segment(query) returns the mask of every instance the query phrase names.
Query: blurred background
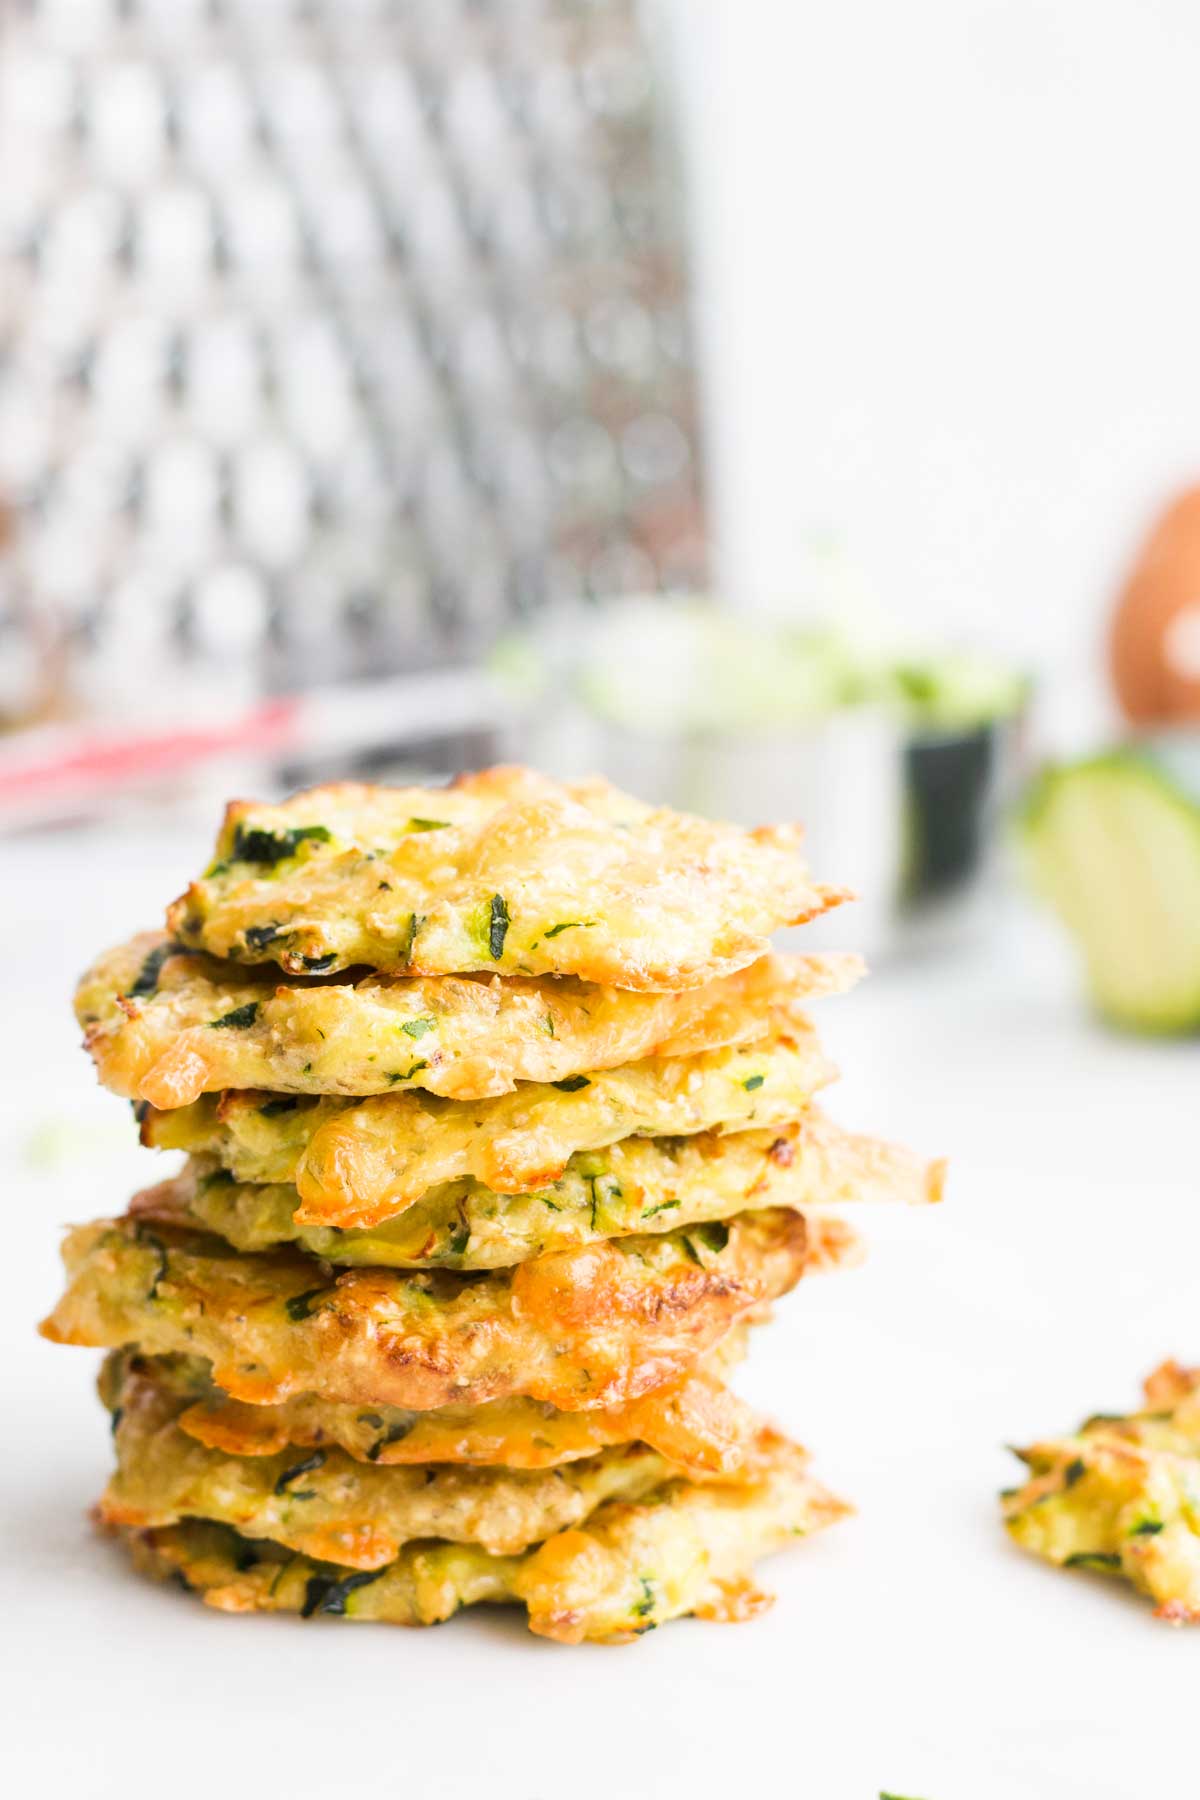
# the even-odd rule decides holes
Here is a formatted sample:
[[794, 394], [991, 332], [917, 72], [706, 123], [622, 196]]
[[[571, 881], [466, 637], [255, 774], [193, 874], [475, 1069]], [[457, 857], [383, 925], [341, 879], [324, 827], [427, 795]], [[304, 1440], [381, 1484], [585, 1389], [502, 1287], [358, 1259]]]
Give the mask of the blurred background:
[[[1192, 353], [1200, 264], [1189, 227], [1200, 15], [1183, 0], [929, 0], [901, 12], [872, 0], [830, 8], [677, 0], [0, 0], [0, 830], [211, 818], [218, 798], [348, 773], [436, 776], [505, 756], [567, 775], [597, 768], [649, 797], [742, 819], [805, 817], [815, 861], [864, 893], [854, 932], [877, 954], [948, 945], [987, 929], [1002, 822], [1031, 807], [1040, 884], [1069, 915], [1079, 870], [1130, 811], [1109, 780], [1038, 808], [1033, 772], [1191, 716], [1200, 685], [1200, 501], [1200, 380]], [[1130, 857], [1146, 835], [1139, 791]]]

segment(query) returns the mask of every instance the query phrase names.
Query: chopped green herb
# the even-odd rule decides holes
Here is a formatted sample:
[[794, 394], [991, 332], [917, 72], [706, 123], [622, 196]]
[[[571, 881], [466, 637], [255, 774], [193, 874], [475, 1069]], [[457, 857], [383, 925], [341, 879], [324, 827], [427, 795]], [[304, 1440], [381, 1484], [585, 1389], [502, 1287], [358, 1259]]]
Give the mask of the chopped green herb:
[[[275, 1495], [282, 1495], [288, 1490], [292, 1482], [301, 1476], [319, 1469], [324, 1466], [328, 1456], [324, 1450], [318, 1449], [313, 1454], [282, 1472], [275, 1485], [274, 1490]], [[312, 1490], [305, 1492], [296, 1492], [291, 1496], [298, 1499], [312, 1497]]]
[[377, 1580], [386, 1572], [385, 1568], [368, 1571], [358, 1571], [336, 1578], [314, 1576], [307, 1582], [304, 1603], [300, 1613], [304, 1619], [321, 1613], [340, 1616], [345, 1614], [348, 1599], [352, 1592]]
[[[228, 873], [231, 864], [226, 859], [217, 859], [208, 866], [204, 873], [204, 879], [215, 879]], [[198, 929], [199, 921], [189, 918], [183, 928], [194, 931]]]
[[420, 833], [447, 828], [451, 825], [449, 821], [413, 817], [408, 820], [410, 830]]
[[312, 1070], [312, 1064], [310, 1060], [303, 1066], [302, 1073], [308, 1075]]
[[470, 1227], [466, 1220], [460, 1218], [456, 1223], [450, 1234], [448, 1242], [448, 1252], [453, 1255], [462, 1255], [466, 1250], [471, 1236]]
[[698, 1265], [703, 1266], [703, 1260], [700, 1254], [700, 1248], [712, 1255], [720, 1254], [726, 1247], [729, 1237], [729, 1227], [721, 1221], [696, 1225], [683, 1239], [683, 1246], [686, 1253]]
[[670, 1199], [643, 1210], [642, 1217], [649, 1218], [667, 1210], [676, 1209], [680, 1206], [680, 1201], [676, 1199]]
[[153, 1300], [157, 1298], [160, 1283], [167, 1276], [169, 1266], [167, 1249], [161, 1239], [143, 1226], [138, 1226], [136, 1234], [138, 1242], [153, 1250], [157, 1257], [157, 1266], [152, 1280], [147, 1292], [147, 1299]]
[[410, 916], [407, 927], [398, 947], [401, 962], [406, 965], [410, 963], [416, 938], [425, 921], [423, 916], [413, 912]]
[[177, 954], [193, 954], [176, 943], [169, 941], [158, 945], [148, 953], [142, 963], [135, 981], [128, 991], [128, 998], [142, 998], [153, 994], [156, 990], [163, 965], [168, 958]]
[[247, 947], [254, 950], [261, 949], [276, 939], [280, 934], [280, 927], [276, 924], [271, 923], [264, 925], [256, 925], [248, 927], [244, 933], [245, 942]]
[[1156, 1535], [1164, 1529], [1164, 1522], [1159, 1520], [1145, 1519], [1133, 1527], [1130, 1533], [1131, 1536], [1149, 1536]]
[[436, 1020], [432, 1017], [423, 1016], [404, 1022], [401, 1027], [402, 1031], [414, 1039], [418, 1039], [436, 1028]]
[[568, 1092], [575, 1092], [590, 1085], [590, 1077], [580, 1074], [557, 1080], [550, 1084], [559, 1091]]
[[504, 897], [498, 893], [491, 898], [488, 943], [490, 954], [493, 960], [499, 960], [503, 954], [505, 941], [510, 923], [510, 917]]
[[1119, 1569], [1121, 1565], [1120, 1555], [1116, 1553], [1093, 1553], [1084, 1552], [1074, 1554], [1066, 1558], [1063, 1567], [1078, 1567], [1099, 1570], [1108, 1570]]
[[275, 1096], [262, 1105], [258, 1110], [261, 1117], [273, 1117], [283, 1115], [294, 1111], [298, 1105], [298, 1098], [294, 1096]]
[[308, 1318], [314, 1309], [314, 1303], [327, 1292], [327, 1288], [319, 1287], [301, 1293], [289, 1299], [285, 1304], [285, 1309], [292, 1322], [299, 1322]]
[[209, 1029], [236, 1029], [247, 1028], [254, 1024], [259, 1010], [259, 1003], [249, 1002], [210, 1022]]
[[[598, 1217], [599, 1209], [609, 1202], [623, 1198], [621, 1186], [613, 1176], [598, 1171], [586, 1177], [591, 1191], [590, 1226], [594, 1232], [598, 1227]], [[610, 1184], [606, 1193], [599, 1188], [597, 1184], [606, 1181]]]
[[578, 921], [561, 921], [545, 931], [544, 935], [546, 939], [551, 939], [570, 929], [579, 928], [589, 928], [594, 925], [594, 921], [582, 920]]
[[303, 841], [330, 842], [332, 834], [322, 825], [296, 827], [278, 833], [267, 828], [239, 825], [235, 831], [231, 855], [231, 861], [272, 866], [295, 855]]
[[[400, 1441], [410, 1434], [416, 1421], [414, 1419], [394, 1423], [387, 1428], [382, 1435], [367, 1451], [368, 1460], [374, 1462], [378, 1460], [384, 1449], [393, 1443]], [[382, 1424], [382, 1420], [377, 1418], [376, 1423]]]
[[655, 1604], [654, 1588], [652, 1580], [644, 1575], [638, 1577], [642, 1591], [641, 1597], [632, 1608], [633, 1616], [645, 1618], [652, 1612]]
[[759, 1074], [747, 1078], [742, 1084], [744, 1089], [748, 1092], [754, 1091], [764, 1085], [765, 1077]]
[[413, 1079], [416, 1074], [429, 1067], [428, 1061], [424, 1059], [416, 1060], [407, 1071], [392, 1071], [387, 1073], [387, 1079], [392, 1084]]
[[312, 957], [301, 957], [305, 970], [311, 973], [320, 973], [330, 969], [337, 959], [335, 953], [331, 952], [320, 956]]
[[545, 1016], [544, 1021], [544, 1025], [548, 1035], [553, 1038], [555, 1035], [555, 1027], [553, 1014], [548, 1011]]
[[1066, 1466], [1064, 1473], [1064, 1487], [1069, 1489], [1085, 1476], [1086, 1472], [1086, 1466], [1082, 1459], [1076, 1458]]

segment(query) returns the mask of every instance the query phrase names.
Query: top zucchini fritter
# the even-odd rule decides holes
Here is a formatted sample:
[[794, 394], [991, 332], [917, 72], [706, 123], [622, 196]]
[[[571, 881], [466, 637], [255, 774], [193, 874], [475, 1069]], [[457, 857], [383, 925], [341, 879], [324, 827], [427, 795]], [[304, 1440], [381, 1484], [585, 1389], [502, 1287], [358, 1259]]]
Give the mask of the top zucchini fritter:
[[234, 802], [227, 810], [213, 866], [168, 911], [168, 927], [187, 945], [248, 962], [274, 961], [293, 974], [329, 971], [360, 965], [397, 974], [430, 975], [480, 971], [517, 975], [561, 974], [630, 989], [667, 990], [697, 986], [745, 966], [763, 954], [773, 929], [803, 922], [848, 896], [811, 883], [798, 854], [798, 830], [779, 826], [750, 832], [639, 803], [598, 779], [562, 786], [528, 770], [496, 767], [437, 789], [335, 784], [301, 793], [279, 806]]
[[1146, 1410], [1128, 1415], [1093, 1415], [1072, 1435], [1040, 1442], [1018, 1453], [1031, 1472], [1026, 1484], [1003, 1495], [1006, 1525], [1015, 1542], [1056, 1564], [1123, 1576], [1157, 1602], [1157, 1616], [1176, 1624], [1200, 1622], [1200, 1370], [1188, 1370], [1168, 1361], [1145, 1382]]
[[403, 1273], [379, 1269], [350, 1270], [333, 1281], [327, 1266], [296, 1253], [234, 1254], [218, 1239], [163, 1227], [151, 1231], [134, 1219], [96, 1222], [70, 1233], [63, 1251], [71, 1282], [42, 1332], [53, 1340], [109, 1348], [136, 1342], [149, 1354], [185, 1352], [211, 1361], [217, 1384], [234, 1399], [269, 1404], [306, 1392], [341, 1401], [422, 1410], [526, 1395], [566, 1410], [607, 1406], [643, 1395], [685, 1375], [738, 1323], [794, 1286], [806, 1269], [849, 1261], [859, 1250], [854, 1233], [834, 1220], [812, 1221], [778, 1209], [740, 1215], [727, 1226], [699, 1226], [658, 1238], [631, 1237], [541, 1258], [500, 1274]]
[[769, 1031], [774, 1008], [851, 986], [863, 968], [857, 956], [768, 957], [702, 988], [675, 993], [633, 993], [561, 977], [316, 977], [281, 985], [274, 969], [247, 969], [179, 949], [161, 933], [144, 933], [101, 957], [80, 981], [75, 1012], [103, 1084], [122, 1096], [169, 1110], [221, 1089], [263, 1088], [290, 1094], [368, 1096], [412, 1087], [463, 1100], [509, 1093], [519, 1082], [547, 1083], [653, 1056], [679, 1056], [753, 1040]]
[[550, 1085], [525, 1083], [514, 1092], [475, 1102], [454, 1101], [416, 1091], [360, 1099], [285, 1097], [236, 1090], [166, 1113], [148, 1112], [142, 1120], [143, 1143], [213, 1156], [240, 1181], [294, 1184], [300, 1197], [299, 1223], [361, 1229], [394, 1218], [439, 1184], [471, 1177], [499, 1193], [520, 1193], [546, 1187], [561, 1177], [573, 1154], [603, 1148], [629, 1136], [687, 1135], [709, 1129], [733, 1132], [790, 1121], [803, 1113], [813, 1093], [834, 1075], [809, 1025], [799, 1017], [756, 1044], [709, 1051], [696, 1056], [655, 1058]]

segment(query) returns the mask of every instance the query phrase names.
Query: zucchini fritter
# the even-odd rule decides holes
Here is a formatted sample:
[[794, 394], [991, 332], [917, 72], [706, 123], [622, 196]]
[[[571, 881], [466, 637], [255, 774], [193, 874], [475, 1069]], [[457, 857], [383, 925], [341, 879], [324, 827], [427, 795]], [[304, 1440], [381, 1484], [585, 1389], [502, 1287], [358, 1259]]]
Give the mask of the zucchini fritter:
[[63, 1252], [70, 1279], [67, 1291], [41, 1329], [51, 1340], [109, 1348], [136, 1342], [148, 1353], [185, 1352], [209, 1359], [218, 1385], [238, 1400], [273, 1403], [304, 1392], [366, 1406], [379, 1402], [417, 1411], [524, 1395], [570, 1411], [635, 1399], [685, 1375], [739, 1320], [794, 1286], [806, 1268], [832, 1266], [856, 1255], [857, 1239], [840, 1223], [774, 1209], [655, 1237], [630, 1237], [541, 1258], [501, 1273], [470, 1275], [354, 1268], [333, 1279], [326, 1265], [292, 1251], [252, 1256], [234, 1253], [218, 1239], [163, 1227], [152, 1230], [133, 1218], [92, 1223], [69, 1233]]
[[564, 1643], [627, 1641], [668, 1620], [687, 1615], [720, 1621], [745, 1620], [770, 1603], [751, 1577], [758, 1559], [844, 1517], [850, 1509], [808, 1475], [804, 1451], [773, 1434], [765, 1434], [760, 1480], [738, 1486], [671, 1481], [636, 1503], [613, 1501], [601, 1506], [583, 1527], [562, 1532], [520, 1558], [492, 1557], [477, 1547], [432, 1542], [409, 1545], [381, 1571], [355, 1571], [298, 1557], [268, 1542], [248, 1542], [226, 1527], [197, 1522], [127, 1535], [137, 1566], [157, 1576], [179, 1575], [211, 1605], [230, 1612], [278, 1611], [415, 1625], [437, 1624], [465, 1606], [483, 1602], [524, 1603], [531, 1631]]
[[1071, 1436], [1044, 1441], [1018, 1453], [1031, 1472], [1026, 1484], [1003, 1495], [1006, 1526], [1016, 1542], [1059, 1566], [1087, 1568], [1125, 1578], [1157, 1603], [1156, 1616], [1175, 1624], [1200, 1622], [1200, 1370], [1186, 1370], [1168, 1361], [1145, 1382], [1146, 1409], [1127, 1415], [1093, 1415]]
[[[240, 1456], [268, 1456], [290, 1444], [307, 1447], [337, 1445], [357, 1460], [384, 1466], [420, 1463], [500, 1464], [515, 1469], [546, 1469], [593, 1455], [612, 1445], [641, 1441], [691, 1474], [733, 1476], [743, 1468], [760, 1421], [720, 1379], [745, 1354], [746, 1326], [732, 1330], [696, 1369], [677, 1382], [620, 1405], [567, 1413], [525, 1397], [417, 1412], [376, 1403], [367, 1409], [303, 1394], [274, 1405], [253, 1405], [229, 1398], [213, 1381], [211, 1367], [199, 1357], [135, 1357], [135, 1364], [189, 1397], [179, 1427], [200, 1443]], [[105, 1359], [100, 1388], [111, 1411], [117, 1409], [120, 1380], [130, 1352], [114, 1351]]]
[[769, 826], [752, 832], [645, 805], [598, 779], [563, 786], [525, 769], [494, 768], [434, 790], [338, 783], [300, 793], [279, 806], [236, 801], [228, 807], [211, 868], [168, 911], [168, 928], [188, 946], [230, 959], [275, 962], [292, 974], [327, 972], [357, 965], [411, 976], [481, 971], [514, 975], [560, 974], [629, 989], [665, 990], [697, 986], [745, 966], [766, 952], [771, 931], [809, 919], [848, 896], [811, 883], [798, 853], [799, 831]]
[[192, 1158], [182, 1173], [135, 1196], [128, 1209], [139, 1218], [211, 1230], [242, 1251], [256, 1252], [291, 1243], [336, 1265], [472, 1269], [497, 1268], [615, 1236], [665, 1232], [695, 1223], [725, 1220], [750, 1209], [782, 1205], [801, 1210], [858, 1201], [926, 1202], [939, 1198], [941, 1170], [894, 1146], [847, 1134], [813, 1108], [802, 1119], [765, 1131], [624, 1140], [599, 1152], [576, 1154], [558, 1183], [526, 1195], [500, 1195], [470, 1178], [434, 1188], [396, 1218], [370, 1230], [339, 1230], [297, 1223], [298, 1192], [287, 1184], [240, 1184], [208, 1159]]
[[626, 1443], [560, 1468], [535, 1471], [429, 1465], [390, 1467], [357, 1461], [335, 1447], [307, 1451], [288, 1448], [267, 1456], [243, 1457], [206, 1447], [178, 1427], [189, 1399], [143, 1367], [125, 1363], [113, 1413], [117, 1468], [98, 1506], [104, 1523], [134, 1527], [163, 1526], [194, 1516], [229, 1524], [245, 1536], [269, 1538], [305, 1555], [371, 1570], [392, 1562], [406, 1542], [429, 1537], [478, 1545], [495, 1554], [512, 1554], [586, 1519], [605, 1499], [636, 1499], [681, 1472], [643, 1444]]
[[519, 1081], [551, 1082], [653, 1056], [678, 1056], [756, 1039], [769, 1031], [773, 1006], [846, 989], [861, 975], [861, 960], [851, 955], [768, 957], [702, 988], [672, 993], [634, 993], [557, 977], [314, 977], [281, 985], [276, 969], [234, 967], [199, 953], [181, 952], [162, 933], [144, 933], [101, 957], [82, 979], [76, 992], [76, 1014], [103, 1084], [124, 1097], [171, 1109], [223, 1088], [265, 1088], [284, 1093], [362, 1096], [415, 1088], [463, 1100], [509, 1093]]
[[471, 1103], [413, 1092], [357, 1100], [288, 1098], [234, 1090], [167, 1113], [148, 1112], [142, 1122], [143, 1141], [157, 1147], [211, 1154], [240, 1181], [294, 1184], [299, 1193], [298, 1223], [363, 1229], [389, 1220], [439, 1185], [470, 1178], [506, 1195], [543, 1189], [561, 1178], [573, 1154], [603, 1149], [626, 1137], [690, 1134], [719, 1128], [731, 1132], [795, 1120], [832, 1072], [810, 1027], [801, 1021], [755, 1045], [730, 1047], [691, 1057], [656, 1058], [553, 1085], [524, 1084], [513, 1093]]

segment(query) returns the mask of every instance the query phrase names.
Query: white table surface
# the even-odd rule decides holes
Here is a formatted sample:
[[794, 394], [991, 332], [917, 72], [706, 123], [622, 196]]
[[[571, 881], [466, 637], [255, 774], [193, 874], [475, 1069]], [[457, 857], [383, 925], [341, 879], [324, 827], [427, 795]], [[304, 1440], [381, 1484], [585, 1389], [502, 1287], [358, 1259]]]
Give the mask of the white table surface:
[[3, 1157], [9, 1278], [2, 1318], [8, 1435], [0, 1526], [7, 1709], [0, 1754], [19, 1782], [9, 1792], [81, 1796], [393, 1794], [436, 1800], [485, 1781], [491, 1800], [753, 1792], [815, 1800], [874, 1800], [881, 1789], [922, 1800], [1142, 1800], [1195, 1793], [1194, 1706], [1200, 1634], [1169, 1630], [1115, 1583], [1053, 1571], [1009, 1548], [994, 1497], [1017, 1473], [1003, 1446], [1136, 1401], [1138, 1379], [1168, 1353], [1200, 1361], [1197, 1046], [1125, 1042], [1091, 1025], [1078, 1005], [1068, 960], [1023, 921], [1010, 926], [988, 952], [882, 973], [820, 1014], [846, 1076], [831, 1104], [843, 1119], [952, 1157], [948, 1203], [922, 1214], [863, 1210], [874, 1249], [862, 1271], [801, 1284], [739, 1382], [817, 1451], [817, 1471], [858, 1505], [858, 1517], [765, 1567], [777, 1607], [746, 1627], [677, 1623], [625, 1648], [564, 1649], [529, 1637], [513, 1615], [481, 1609], [428, 1633], [219, 1616], [175, 1591], [141, 1582], [84, 1521], [108, 1467], [107, 1422], [90, 1390], [96, 1355], [40, 1342], [32, 1326], [57, 1295], [59, 1226], [114, 1210], [159, 1167], [135, 1142], [126, 1107], [96, 1089], [68, 1010], [73, 977], [96, 950], [154, 919], [204, 853], [199, 835], [146, 839], [119, 832], [8, 845], [0, 853], [0, 941], [3, 945]]

